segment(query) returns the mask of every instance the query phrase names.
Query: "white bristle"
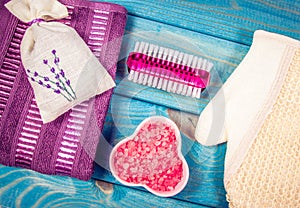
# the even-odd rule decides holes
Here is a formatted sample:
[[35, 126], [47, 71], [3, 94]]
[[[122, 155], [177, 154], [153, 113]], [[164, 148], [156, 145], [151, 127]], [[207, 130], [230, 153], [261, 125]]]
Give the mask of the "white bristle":
[[157, 57], [161, 59], [163, 55], [164, 48], [163, 47], [159, 47], [159, 49]]
[[[191, 90], [192, 92], [192, 87], [185, 84], [184, 83], [183, 89], [181, 93], [183, 95], [185, 95], [190, 96]], [[193, 55], [187, 55], [187, 61], [186, 66], [191, 67], [193, 59]], [[184, 80], [187, 81], [191, 81], [189, 80]]]
[[[157, 76], [155, 76], [153, 80], [152, 87], [158, 88], [159, 89], [161, 88], [161, 84], [159, 87], [159, 77]], [[161, 59], [163, 55], [164, 48], [162, 47], [160, 47], [158, 53], [157, 58]], [[165, 71], [163, 70], [156, 69], [156, 73], [159, 74], [161, 74], [162, 71]]]
[[133, 79], [135, 72], [134, 70], [131, 70], [128, 76], [128, 80], [133, 80]]
[[[196, 97], [196, 93], [193, 93], [196, 91], [196, 87], [189, 86], [188, 89], [188, 91], [187, 96]], [[191, 66], [195, 73], [196, 69], [197, 70], [196, 68], [198, 60], [198, 57], [196, 56], [194, 56], [192, 62]]]
[[[167, 89], [168, 84], [170, 75], [170, 71], [166, 71], [164, 79], [162, 79], [162, 86], [161, 88], [166, 91]], [[166, 55], [164, 56], [164, 60], [168, 62], [170, 61], [173, 55], [174, 51], [171, 49], [166, 48], [165, 51]]]
[[[149, 79], [149, 78], [152, 76], [148, 74], [151, 74], [152, 70], [151, 68], [148, 73], [144, 75], [143, 83], [141, 84], [146, 85], [147, 85], [147, 83]], [[153, 54], [154, 48], [155, 46], [152, 44], [149, 45], [149, 50], [147, 51], [147, 55], [150, 56], [154, 55]]]
[[151, 56], [153, 55], [153, 53], [155, 45], [151, 44], [150, 43], [149, 50], [148, 54]]
[[[175, 93], [180, 94], [184, 95], [186, 92], [186, 87], [188, 87], [184, 84], [180, 83], [179, 82], [178, 86], [177, 92]], [[188, 59], [188, 54], [184, 54], [182, 62], [182, 65], [187, 65]]]
[[178, 58], [177, 63], [180, 64], [181, 64], [183, 59], [184, 53], [180, 52], [178, 56]]
[[196, 68], [199, 69], [201, 69], [203, 60], [204, 59], [200, 58], [199, 57]]
[[[163, 83], [167, 75], [167, 71], [165, 70], [161, 70], [161, 74], [160, 72], [161, 77], [159, 79], [157, 87], [158, 89], [162, 89], [165, 90], [161, 87], [163, 87]], [[167, 61], [167, 59], [169, 51], [167, 48], [163, 48], [162, 55], [161, 59], [165, 62]]]
[[144, 49], [145, 43], [146, 42], [141, 42], [139, 48], [138, 47], [138, 52], [142, 53]]
[[139, 76], [139, 72], [135, 72], [133, 78], [133, 82], [137, 82]]
[[[201, 70], [205, 69], [206, 65], [205, 67], [207, 61], [205, 59], [201, 58], [199, 58], [197, 62], [196, 69], [197, 70]], [[200, 88], [195, 88], [192, 94], [192, 97], [199, 98], [201, 97], [201, 93], [202, 89]]]
[[188, 56], [188, 54], [184, 54], [183, 61], [182, 60], [182, 65], [187, 65], [188, 59], [189, 54]]
[[186, 97], [187, 96], [191, 96], [192, 95], [193, 87], [192, 86], [188, 86], [187, 89]]
[[168, 57], [167, 61], [171, 62], [175, 54], [175, 51], [171, 49], [167, 49], [169, 50]]
[[[173, 90], [172, 92], [179, 94], [182, 92], [182, 84], [175, 82], [176, 84], [176, 86], [173, 86]], [[182, 64], [183, 66], [183, 61], [184, 53], [180, 52], [178, 58], [177, 62], [178, 64]]]
[[192, 66], [190, 67], [195, 68], [196, 68], [197, 63], [198, 59], [198, 57], [196, 56], [193, 57]]
[[207, 67], [207, 60], [204, 59], [202, 64], [202, 68], [200, 69], [205, 70]]
[[194, 55], [188, 55], [188, 57], [187, 66], [191, 67], [192, 66], [193, 56]]
[[163, 57], [162, 58], [163, 60], [167, 60], [167, 58], [169, 54], [169, 49], [168, 48], [164, 48]]
[[152, 56], [153, 55], [154, 47], [154, 46], [155, 45], [151, 44], [150, 43], [149, 48], [147, 55]]
[[155, 46], [153, 52], [153, 57], [157, 57], [157, 55], [159, 48], [158, 46]]
[[197, 94], [197, 88], [193, 88], [192, 97], [195, 98]]
[[176, 93], [176, 91], [178, 83], [176, 81], [172, 81], [169, 85], [170, 85], [170, 89], [169, 87], [170, 91], [168, 92]]
[[181, 94], [182, 95], [186, 95], [187, 93], [187, 85], [185, 84], [183, 84], [183, 88]]
[[134, 76], [135, 71], [134, 70], [130, 70], [130, 72], [128, 76], [128, 80], [132, 80]]
[[147, 54], [149, 50], [149, 43], [145, 43], [144, 45], [143, 52], [145, 54]]
[[191, 97], [193, 89], [193, 87], [192, 86], [188, 86], [186, 96], [187, 96]]
[[[156, 87], [158, 82], [158, 77], [155, 76], [153, 79], [152, 87]], [[157, 70], [157, 69], [156, 68], [156, 70]], [[156, 73], [157, 73], [157, 72], [156, 71]]]
[[[148, 46], [149, 48], [149, 43], [141, 42], [139, 49], [140, 52], [144, 54], [148, 54], [147, 53], [149, 49]], [[138, 78], [137, 83], [142, 84], [145, 77], [145, 74], [143, 72], [145, 72], [145, 69], [140, 70], [143, 71], [140, 73], [139, 74]]]
[[[157, 55], [159, 47], [155, 45], [153, 51], [152, 57], [157, 57]], [[149, 76], [149, 78], [147, 84], [148, 82], [148, 86], [152, 86], [153, 81], [153, 77], [155, 77], [151, 74], [151, 76]], [[151, 73], [154, 73], [153, 74], [155, 73], [155, 69], [153, 69], [152, 68]]]
[[[197, 59], [199, 59], [195, 56], [190, 55], [189, 60], [190, 63], [188, 65], [193, 69], [191, 70], [196, 71], [194, 70], [195, 68], [197, 63]], [[190, 86], [189, 85], [187, 91], [186, 96], [192, 96], [192, 94], [194, 87]]]
[[[171, 74], [170, 76], [170, 80], [168, 84], [167, 91], [170, 92], [174, 92], [176, 91], [177, 83], [173, 81], [174, 79], [174, 74]], [[173, 59], [171, 61], [175, 63], [177, 63], [179, 58], [178, 59], [179, 53], [179, 51], [175, 51], [173, 57]]]
[[179, 54], [179, 51], [174, 51], [174, 53], [173, 57], [171, 61], [175, 63], [177, 62]]
[[[200, 98], [202, 89], [191, 86], [188, 86], [185, 82], [189, 83], [193, 81], [189, 76], [183, 78], [182, 74], [178, 75], [168, 70], [161, 69], [154, 67], [146, 69], [142, 69], [138, 71], [131, 70], [128, 76], [128, 79], [140, 84], [147, 85], [152, 87], [179, 94], [196, 98]], [[168, 64], [171, 62], [184, 66], [191, 67], [188, 70], [194, 73], [197, 70], [205, 70], [209, 72], [212, 68], [213, 64], [206, 60], [198, 57], [181, 52], [147, 43], [143, 42], [137, 42], [134, 47], [134, 51], [148, 55], [147, 61], [153, 61], [152, 57], [157, 58], [162, 60], [164, 62], [161, 64]], [[180, 69], [183, 70], [183, 68]]]
[[213, 63], [209, 62], [206, 69], [207, 72], [210, 72], [213, 66]]
[[137, 42], [135, 45], [134, 52], [137, 52], [139, 48], [140, 42]]
[[[170, 81], [170, 71], [167, 71], [166, 74], [166, 76], [164, 80], [163, 81], [162, 89], [166, 91], [167, 89], [168, 84]], [[165, 54], [167, 54], [167, 59], [165, 59], [169, 62], [171, 62], [172, 59], [174, 55], [174, 50], [170, 49], [165, 49], [169, 51]]]
[[198, 98], [198, 100], [201, 96], [201, 88], [197, 88], [196, 98]]
[[180, 94], [181, 94], [181, 93], [183, 89], [183, 84], [182, 83], [178, 83], [176, 92], [174, 93]]

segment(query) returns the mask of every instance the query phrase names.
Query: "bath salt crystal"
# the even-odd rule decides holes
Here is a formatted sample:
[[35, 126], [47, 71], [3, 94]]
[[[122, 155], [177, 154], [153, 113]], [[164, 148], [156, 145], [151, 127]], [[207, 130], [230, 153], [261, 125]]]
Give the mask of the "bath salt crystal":
[[[119, 146], [113, 158], [113, 163], [116, 174], [123, 180], [129, 183], [140, 184], [145, 184], [154, 191], [162, 192], [174, 190], [177, 185], [181, 182], [183, 175], [183, 165], [181, 160], [178, 155], [176, 135], [175, 136], [175, 131], [169, 124], [158, 121], [146, 123], [142, 126], [137, 134], [130, 140]], [[118, 163], [121, 159], [122, 163]]]

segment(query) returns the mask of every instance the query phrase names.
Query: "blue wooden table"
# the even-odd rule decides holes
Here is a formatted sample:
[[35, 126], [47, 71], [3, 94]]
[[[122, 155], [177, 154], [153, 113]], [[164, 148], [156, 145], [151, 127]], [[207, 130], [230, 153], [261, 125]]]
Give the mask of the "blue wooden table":
[[[0, 206], [5, 207], [227, 207], [226, 194], [223, 184], [224, 159], [226, 150], [226, 144], [212, 147], [205, 147], [196, 142], [193, 135], [198, 116], [209, 101], [242, 60], [251, 45], [253, 32], [258, 29], [274, 32], [300, 39], [300, 1], [269, 0], [261, 1], [245, 0], [233, 1], [185, 0], [187, 1], [162, 0], [154, 2], [149, 0], [135, 0], [131, 1], [119, 0], [107, 0], [125, 6], [129, 13], [118, 66], [117, 86], [114, 92], [97, 154], [95, 172], [92, 180], [86, 182], [67, 177], [53, 176], [44, 175], [33, 171], [10, 167], [0, 166]], [[118, 183], [112, 176], [108, 168], [107, 159], [112, 146], [125, 137], [131, 135], [138, 124], [144, 119], [153, 115], [162, 115], [170, 118], [176, 122], [180, 128], [183, 140], [183, 154], [190, 168], [190, 177], [186, 188], [179, 194], [171, 198], [164, 198], [158, 197], [141, 188], [126, 187]], [[136, 41], [144, 41], [167, 47], [175, 48], [184, 52], [204, 57], [208, 59], [214, 63], [210, 85], [202, 95], [201, 99], [193, 99], [171, 94], [155, 89], [145, 87], [126, 81], [127, 71], [125, 64], [126, 57], [133, 48]]]

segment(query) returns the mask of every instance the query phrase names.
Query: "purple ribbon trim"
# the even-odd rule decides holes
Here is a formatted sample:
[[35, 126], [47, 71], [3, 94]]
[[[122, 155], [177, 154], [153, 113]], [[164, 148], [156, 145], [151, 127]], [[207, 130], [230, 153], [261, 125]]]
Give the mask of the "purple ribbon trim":
[[45, 20], [41, 18], [36, 18], [38, 19], [35, 19], [28, 23], [31, 27], [32, 24], [38, 23], [46, 21]]

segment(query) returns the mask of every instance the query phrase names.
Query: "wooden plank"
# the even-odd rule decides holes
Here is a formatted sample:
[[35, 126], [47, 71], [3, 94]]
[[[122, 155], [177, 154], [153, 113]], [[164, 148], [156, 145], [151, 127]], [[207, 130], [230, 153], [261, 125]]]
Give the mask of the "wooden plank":
[[[213, 207], [227, 207], [225, 195], [226, 193], [223, 186], [223, 182], [224, 160], [226, 148], [226, 144], [210, 147], [203, 146], [194, 140], [193, 135], [198, 116], [187, 114], [169, 109], [165, 107], [128, 98], [114, 94], [112, 100], [108, 115], [107, 116], [102, 139], [98, 148], [98, 156], [95, 161], [100, 165], [96, 165], [95, 175], [92, 177], [114, 183], [118, 183], [115, 178], [111, 175], [108, 165], [108, 156], [113, 146], [126, 137], [132, 134], [139, 123], [147, 117], [155, 115], [159, 115], [171, 118], [180, 127], [182, 139], [182, 151], [190, 169], [190, 177], [186, 188], [180, 193], [173, 198], [198, 204], [207, 205]], [[107, 143], [103, 141], [106, 138]], [[141, 187], [140, 190], [146, 190]]]
[[286, 0], [279, 0], [275, 1], [269, 0], [259, 1], [245, 0], [233, 1], [235, 0], [221, 1], [214, 1], [204, 0], [200, 1], [194, 0], [160, 0], [154, 2], [150, 0], [136, 0], [132, 1], [120, 0], [104, 0], [125, 6], [129, 12], [129, 14], [151, 20], [197, 32], [243, 44], [250, 45], [252, 40], [252, 35], [255, 30], [260, 29], [283, 34], [300, 40], [300, 1]]
[[170, 198], [163, 198], [155, 196], [149, 193], [138, 190], [135, 190], [122, 186], [110, 184], [102, 181], [91, 180], [87, 182], [68, 177], [44, 175], [30, 170], [0, 165], [0, 205], [3, 207], [49, 207], [53, 208], [60, 207], [78, 207], [82, 208], [99, 207], [115, 207], [130, 208], [135, 207], [139, 208], [166, 207], [174, 208], [191, 207], [197, 207], [204, 208], [208, 206], [197, 205], [187, 202], [177, 200]]

